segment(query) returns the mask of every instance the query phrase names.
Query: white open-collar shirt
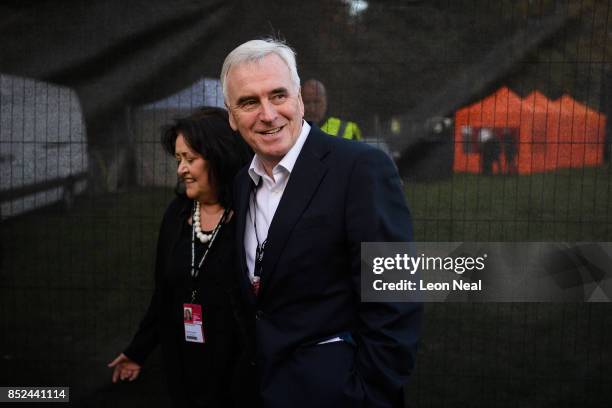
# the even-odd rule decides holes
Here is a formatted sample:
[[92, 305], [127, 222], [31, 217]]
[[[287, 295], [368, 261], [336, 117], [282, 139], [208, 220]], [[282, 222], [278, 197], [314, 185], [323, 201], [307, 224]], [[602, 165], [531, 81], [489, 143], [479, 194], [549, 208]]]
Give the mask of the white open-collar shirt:
[[[273, 178], [268, 176], [258, 155], [254, 156], [247, 172], [257, 186], [262, 178], [262, 185], [256, 190], [256, 194], [251, 193], [249, 197], [249, 210], [247, 216], [244, 237], [244, 244], [249, 277], [252, 282], [254, 276], [255, 254], [257, 245], [262, 243], [266, 240], [269, 228], [287, 184], [296, 161], [306, 140], [311, 128], [307, 122], [303, 121], [301, 132], [295, 143], [278, 164], [272, 170]], [[254, 227], [255, 223], [257, 228], [257, 236]]]

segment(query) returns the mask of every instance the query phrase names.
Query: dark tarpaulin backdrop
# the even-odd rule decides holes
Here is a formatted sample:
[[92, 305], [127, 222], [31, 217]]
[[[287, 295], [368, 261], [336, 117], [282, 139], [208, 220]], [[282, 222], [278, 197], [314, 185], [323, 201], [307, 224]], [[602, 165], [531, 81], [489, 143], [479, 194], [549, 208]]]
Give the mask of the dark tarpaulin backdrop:
[[[1, 4], [1, 26], [0, 72], [39, 79], [73, 87], [80, 97], [88, 127], [88, 137], [95, 154], [98, 149], [106, 161], [112, 161], [118, 146], [108, 147], [114, 142], [131, 157], [129, 143], [123, 135], [126, 129], [125, 112], [130, 107], [162, 98], [188, 86], [203, 76], [217, 78], [225, 54], [239, 43], [252, 38], [274, 35], [284, 38], [297, 50], [302, 79], [318, 77], [328, 84], [331, 110], [340, 116], [359, 120], [366, 132], [376, 137], [385, 136], [378, 125], [395, 114], [412, 128], [409, 136], [389, 140], [398, 151], [407, 151], [398, 164], [403, 175], [419, 179], [440, 171], [439, 166], [426, 165], [422, 157], [438, 157], [449, 175], [450, 151], [447, 144], [427, 143], [432, 141], [428, 125], [430, 118], [450, 115], [455, 109], [493, 91], [504, 78], [527, 94], [534, 88], [524, 79], [543, 74], [532, 64], [562, 51], [561, 61], [575, 61], [586, 47], [592, 59], [600, 60], [607, 46], [600, 46], [601, 36], [580, 28], [590, 22], [591, 8], [547, 1], [525, 7], [511, 2], [371, 1], [365, 15], [352, 16], [346, 1], [283, 2], [282, 8], [274, 1], [109, 1], [18, 2]], [[546, 81], [546, 92], [555, 97], [569, 89], [581, 93], [583, 98], [594, 98], [577, 79], [577, 64], [564, 72], [561, 68]], [[606, 2], [595, 2], [592, 12], [606, 12]], [[128, 168], [121, 172], [124, 184], [130, 184]]]
[[202, 76], [217, 76], [228, 45], [236, 42], [238, 32], [235, 28], [244, 26], [244, 13], [236, 13], [237, 3], [229, 1], [68, 1], [18, 2], [12, 6], [2, 5], [0, 72], [39, 79], [75, 88], [80, 98], [87, 121], [99, 121], [129, 105], [135, 105], [156, 100], [189, 85]]

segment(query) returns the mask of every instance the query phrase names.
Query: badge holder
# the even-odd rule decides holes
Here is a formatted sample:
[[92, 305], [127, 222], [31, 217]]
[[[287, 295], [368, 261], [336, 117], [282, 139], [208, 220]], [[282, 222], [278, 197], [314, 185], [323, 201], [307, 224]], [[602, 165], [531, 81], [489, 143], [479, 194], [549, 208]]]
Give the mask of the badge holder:
[[189, 303], [183, 304], [184, 327], [185, 331], [185, 339], [187, 342], [200, 343], [204, 343], [205, 341], [203, 333], [203, 326], [201, 305]]

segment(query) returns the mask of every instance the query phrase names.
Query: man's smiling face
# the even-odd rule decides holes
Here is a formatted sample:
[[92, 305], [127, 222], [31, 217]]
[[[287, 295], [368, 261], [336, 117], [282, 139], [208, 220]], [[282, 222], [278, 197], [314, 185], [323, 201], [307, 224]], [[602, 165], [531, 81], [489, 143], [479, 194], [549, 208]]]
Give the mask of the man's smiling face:
[[295, 143], [301, 131], [304, 112], [304, 107], [298, 87], [292, 82], [289, 69], [282, 59], [275, 54], [269, 54], [259, 61], [243, 63], [233, 67], [229, 70], [226, 80], [230, 124], [233, 129], [237, 130], [263, 161], [266, 168], [270, 170], [282, 159]]

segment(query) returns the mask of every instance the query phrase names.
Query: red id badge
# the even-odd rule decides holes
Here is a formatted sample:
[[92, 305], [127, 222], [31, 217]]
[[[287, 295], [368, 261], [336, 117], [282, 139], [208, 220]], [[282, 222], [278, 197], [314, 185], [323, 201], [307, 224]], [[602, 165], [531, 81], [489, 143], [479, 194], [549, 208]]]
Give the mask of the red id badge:
[[185, 334], [185, 339], [187, 342], [204, 343], [205, 341], [203, 333], [203, 325], [201, 305], [195, 304], [183, 304], [183, 310]]

